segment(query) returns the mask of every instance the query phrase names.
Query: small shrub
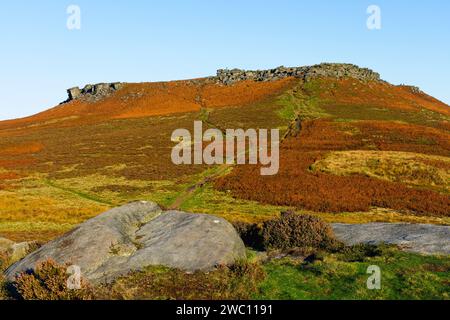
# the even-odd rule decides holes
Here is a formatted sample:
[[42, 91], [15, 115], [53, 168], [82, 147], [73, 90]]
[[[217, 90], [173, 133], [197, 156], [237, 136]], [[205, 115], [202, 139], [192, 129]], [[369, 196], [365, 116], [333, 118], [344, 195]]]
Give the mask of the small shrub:
[[293, 212], [283, 212], [280, 218], [268, 221], [263, 224], [262, 232], [263, 244], [266, 249], [290, 249], [298, 247], [308, 247], [326, 249], [333, 249], [338, 243], [334, 236], [331, 226], [320, 219], [310, 215], [300, 215]]
[[67, 288], [67, 281], [68, 277], [67, 270], [67, 266], [62, 266], [51, 260], [48, 260], [37, 265], [34, 271], [28, 273], [24, 273], [19, 276], [14, 284], [16, 291], [20, 299], [29, 300], [88, 300], [93, 298], [93, 294], [91, 288], [83, 278], [81, 282], [82, 286], [80, 290], [72, 290]]
[[259, 250], [263, 250], [263, 244], [261, 232], [261, 226], [257, 224], [240, 221], [234, 221], [233, 225], [242, 239], [245, 245], [254, 249]]

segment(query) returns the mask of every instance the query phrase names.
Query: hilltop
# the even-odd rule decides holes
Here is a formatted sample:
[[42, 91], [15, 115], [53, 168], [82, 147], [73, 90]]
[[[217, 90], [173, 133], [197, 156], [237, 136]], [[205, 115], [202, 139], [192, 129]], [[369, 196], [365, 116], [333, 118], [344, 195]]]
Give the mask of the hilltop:
[[[413, 86], [389, 84], [375, 71], [348, 64], [322, 64], [308, 67], [280, 67], [269, 70], [219, 70], [215, 76], [189, 80], [148, 83], [102, 83], [70, 88], [67, 100], [53, 108], [26, 118], [0, 122], [0, 298], [12, 298], [4, 282], [18, 271], [34, 267], [34, 275], [20, 276], [15, 286], [24, 299], [250, 299], [448, 299], [449, 247], [447, 237], [450, 219], [450, 107]], [[274, 176], [260, 176], [260, 165], [173, 165], [171, 158], [173, 130], [184, 128], [193, 131], [194, 122], [201, 121], [204, 129], [269, 129], [279, 129], [281, 138], [279, 172]], [[93, 288], [84, 282], [81, 291], [66, 290], [66, 268], [61, 266], [68, 261], [82, 267]], [[367, 290], [368, 265], [383, 268], [383, 290]], [[101, 276], [113, 281], [106, 285], [94, 285]], [[37, 260], [49, 258], [55, 260], [32, 266]], [[231, 264], [227, 267], [214, 268], [218, 261]], [[10, 265], [38, 247], [38, 249], [15, 264]], [[378, 244], [382, 242], [402, 246], [394, 247]], [[172, 267], [178, 267], [197, 272], [189, 273]], [[229, 261], [229, 248], [236, 253]], [[47, 282], [59, 285], [47, 287]]]
[[368, 84], [371, 82], [379, 85], [379, 94], [388, 89], [395, 91], [401, 100], [410, 99], [409, 104], [414, 105], [413, 99], [422, 99], [417, 103], [422, 103], [425, 108], [430, 108], [448, 115], [448, 106], [421, 92], [419, 88], [410, 86], [393, 86], [382, 80], [379, 74], [369, 69], [349, 64], [337, 64], [325, 63], [320, 65], [300, 67], [280, 67], [268, 70], [219, 69], [216, 76], [197, 79], [166, 82], [142, 83], [109, 83], [89, 84], [82, 88], [75, 87], [68, 89], [68, 99], [56, 107], [32, 116], [17, 120], [0, 121], [0, 128], [13, 128], [22, 124], [38, 126], [60, 122], [68, 123], [72, 122], [77, 123], [88, 121], [96, 122], [110, 119], [142, 117], [197, 111], [203, 108], [216, 108], [230, 106], [243, 106], [272, 98], [293, 87], [299, 81], [307, 83], [319, 78], [327, 78], [339, 80], [354, 79]]
[[[441, 224], [449, 224], [450, 107], [412, 86], [396, 86], [382, 80], [379, 74], [371, 70], [347, 64], [322, 64], [308, 67], [280, 67], [269, 70], [218, 70], [217, 75], [200, 79], [147, 83], [106, 83], [70, 89], [68, 100], [53, 108], [26, 118], [0, 122], [0, 235], [17, 240], [48, 240], [68, 230], [73, 226], [110, 208], [133, 200], [144, 199], [157, 202], [163, 207], [216, 214], [230, 221], [261, 222], [278, 215], [281, 210], [290, 209], [319, 216], [330, 222], [417, 222]], [[273, 177], [262, 177], [255, 173], [260, 168], [253, 166], [175, 166], [170, 161], [171, 133], [178, 128], [192, 129], [194, 120], [203, 120], [206, 128], [279, 128], [285, 138], [281, 145], [280, 173]], [[302, 123], [298, 130], [292, 130], [294, 123]]]

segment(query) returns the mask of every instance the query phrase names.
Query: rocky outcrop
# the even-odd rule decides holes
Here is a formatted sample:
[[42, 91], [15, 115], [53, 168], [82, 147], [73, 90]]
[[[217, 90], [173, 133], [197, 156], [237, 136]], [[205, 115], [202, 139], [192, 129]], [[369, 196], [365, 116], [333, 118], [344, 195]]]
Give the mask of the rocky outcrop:
[[203, 270], [208, 271], [219, 265], [231, 264], [240, 259], [244, 259], [246, 255], [245, 246], [232, 225], [225, 220], [211, 215], [195, 214], [176, 211], [162, 211], [156, 203], [146, 202], [135, 202], [111, 210], [85, 222], [70, 232], [47, 244], [10, 267], [6, 272], [7, 277], [11, 282], [20, 273], [35, 267], [37, 263], [50, 259], [62, 264], [78, 265], [81, 269], [82, 276], [94, 283], [99, 282], [108, 282], [119, 276], [136, 270], [140, 270], [150, 265], [162, 265], [189, 271]]
[[90, 84], [86, 85], [82, 90], [78, 87], [71, 88], [67, 90], [68, 94], [68, 100], [65, 102], [70, 102], [70, 101], [79, 99], [84, 100], [91, 102], [95, 102], [106, 97], [110, 95], [114, 92], [122, 88], [123, 84], [118, 82], [116, 83], [101, 83], [92, 85]]
[[259, 70], [253, 71], [237, 69], [227, 70], [229, 69], [221, 69], [217, 71], [217, 78], [219, 83], [229, 85], [239, 81], [249, 80], [258, 81], [271, 81], [278, 80], [283, 78], [292, 77], [300, 78], [306, 81], [318, 77], [348, 78], [352, 78], [364, 81], [380, 81], [380, 75], [372, 70], [365, 68], [361, 68], [355, 65], [349, 64], [340, 64], [324, 63], [319, 65], [299, 67], [286, 67], [282, 66], [274, 69], [266, 70]]
[[68, 97], [68, 101], [75, 100], [81, 97], [82, 96], [82, 92], [79, 87], [75, 87], [67, 90], [69, 98]]
[[402, 84], [398, 86], [401, 87], [405, 88], [411, 92], [411, 93], [416, 94], [424, 94], [424, 93], [419, 87], [415, 86], [408, 85]]
[[377, 244], [382, 243], [398, 245], [408, 251], [425, 254], [450, 254], [450, 226], [442, 226], [422, 224], [390, 223], [371, 223], [367, 224], [333, 224], [333, 229], [336, 237], [347, 245], [351, 245], [363, 243], [370, 244]]
[[[379, 74], [367, 68], [361, 68], [352, 64], [328, 63], [324, 63], [312, 66], [292, 67], [281, 66], [273, 69], [263, 70], [219, 69], [215, 77], [210, 77], [206, 78], [209, 82], [229, 85], [241, 81], [249, 80], [256, 81], [273, 81], [290, 77], [300, 78], [306, 81], [319, 77], [329, 77], [341, 79], [344, 78], [352, 78], [364, 81], [382, 81]], [[89, 84], [82, 88], [74, 87], [67, 90], [68, 98], [65, 102], [69, 102], [75, 100], [82, 100], [90, 102], [96, 102], [110, 95], [123, 87], [123, 83], [117, 82], [115, 83], [101, 83], [93, 85]], [[190, 80], [194, 83], [197, 80]]]

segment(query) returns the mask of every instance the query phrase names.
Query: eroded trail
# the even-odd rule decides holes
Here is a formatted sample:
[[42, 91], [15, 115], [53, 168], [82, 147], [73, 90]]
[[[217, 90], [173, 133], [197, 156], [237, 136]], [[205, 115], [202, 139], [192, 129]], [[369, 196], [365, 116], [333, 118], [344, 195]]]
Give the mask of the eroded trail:
[[182, 194], [177, 197], [174, 202], [170, 205], [168, 209], [173, 210], [177, 210], [181, 209], [181, 205], [193, 194], [199, 189], [203, 187], [208, 183], [212, 181], [215, 178], [220, 176], [226, 172], [232, 165], [226, 164], [219, 166], [217, 170], [213, 173], [203, 178], [199, 181], [185, 190]]
[[[175, 200], [169, 207], [169, 209], [174, 210], [178, 210], [181, 206], [185, 200], [186, 200], [199, 189], [203, 187], [208, 183], [224, 174], [227, 170], [233, 166], [232, 164], [225, 164], [218, 166], [215, 172], [203, 178], [199, 181], [187, 189], [179, 196]], [[302, 120], [300, 115], [296, 115], [293, 121], [291, 121], [286, 131], [283, 135], [281, 139], [280, 144], [289, 137], [297, 136], [300, 132], [302, 128]], [[205, 122], [209, 126], [213, 128], [218, 128], [226, 137], [226, 130], [217, 126], [213, 123], [209, 121], [209, 114], [206, 109], [201, 109], [205, 111], [200, 114], [201, 120]], [[244, 151], [247, 155], [248, 150]]]

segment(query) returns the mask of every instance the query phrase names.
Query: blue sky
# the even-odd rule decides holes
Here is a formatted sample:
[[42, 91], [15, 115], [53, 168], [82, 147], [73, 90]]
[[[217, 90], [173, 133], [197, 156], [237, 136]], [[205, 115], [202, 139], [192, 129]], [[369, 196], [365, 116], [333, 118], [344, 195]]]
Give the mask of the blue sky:
[[[383, 78], [395, 84], [406, 83], [420, 86], [423, 90], [449, 104], [450, 100], [449, 79], [450, 73], [450, 0], [411, 1], [403, 0], [324, 0], [320, 1], [284, 0], [273, 1], [255, 0], [187, 0], [183, 1], [167, 0], [156, 1], [120, 0], [48, 0], [32, 1], [16, 0], [0, 2], [0, 97], [0, 119], [14, 118], [33, 114], [51, 107], [66, 99], [66, 88], [90, 83], [119, 81], [134, 82], [182, 79], [213, 75], [218, 68], [234, 68], [261, 69], [279, 66], [297, 66], [328, 62], [348, 62], [371, 68], [381, 73]], [[374, 4], [381, 8], [382, 30], [370, 30], [366, 27], [367, 7]], [[81, 30], [68, 30], [66, 26], [68, 5], [79, 5], [81, 12]]]

